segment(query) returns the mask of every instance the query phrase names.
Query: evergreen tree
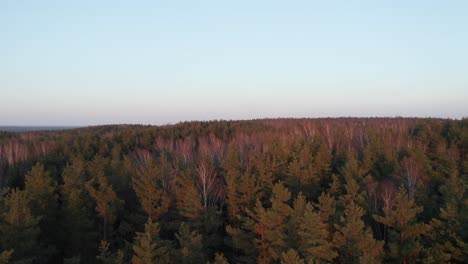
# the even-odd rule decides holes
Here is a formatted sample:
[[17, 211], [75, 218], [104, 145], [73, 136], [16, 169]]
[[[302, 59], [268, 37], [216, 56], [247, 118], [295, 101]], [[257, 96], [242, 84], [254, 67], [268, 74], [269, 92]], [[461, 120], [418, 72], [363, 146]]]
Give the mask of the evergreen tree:
[[222, 253], [216, 253], [215, 256], [215, 258], [213, 262], [211, 263], [214, 264], [229, 264], [229, 263]]
[[132, 176], [133, 188], [137, 196], [139, 199], [143, 209], [145, 211], [149, 218], [156, 221], [164, 214], [168, 211], [169, 203], [170, 201], [167, 193], [163, 185], [162, 173], [154, 163], [150, 161], [138, 167], [136, 173]]
[[231, 225], [226, 226], [226, 233], [230, 236], [226, 240], [226, 244], [232, 248], [235, 253], [235, 259], [234, 259], [236, 263], [255, 263], [257, 259], [257, 252], [255, 242], [256, 236], [254, 232], [256, 223], [253, 218], [247, 217], [241, 217], [241, 224], [237, 227], [229, 226]]
[[63, 204], [64, 220], [63, 224], [64, 232], [67, 235], [64, 237], [65, 243], [65, 255], [69, 257], [77, 255], [85, 255], [88, 253], [93, 251], [92, 243], [88, 242], [96, 239], [95, 234], [93, 231], [92, 212], [90, 206], [90, 199], [85, 188], [85, 173], [84, 162], [77, 158], [75, 158], [71, 164], [64, 169], [62, 176], [64, 181], [61, 191], [63, 198]]
[[281, 264], [303, 264], [305, 263], [304, 260], [299, 257], [297, 252], [295, 250], [291, 249], [286, 252], [283, 252], [281, 255]]
[[42, 218], [41, 222], [45, 222], [47, 224], [52, 224], [49, 222], [51, 218], [55, 217], [54, 213], [56, 212], [57, 208], [57, 203], [56, 184], [53, 180], [48, 172], [46, 172], [44, 166], [39, 164], [34, 165], [30, 172], [26, 177], [25, 184], [25, 190], [28, 194], [30, 199], [30, 207], [34, 215]]
[[351, 203], [355, 203], [361, 206], [365, 205], [364, 204], [364, 193], [361, 189], [360, 182], [363, 178], [362, 174], [359, 169], [358, 162], [354, 156], [355, 155], [348, 155], [350, 156], [344, 168], [343, 174], [345, 185], [345, 193], [342, 195], [340, 197], [341, 204], [345, 207]]
[[323, 192], [320, 196], [318, 200], [318, 202], [315, 206], [318, 210], [320, 213], [320, 219], [322, 223], [327, 225], [327, 230], [328, 228], [329, 233], [331, 233], [333, 228], [334, 219], [331, 219], [335, 216], [336, 210], [336, 202], [334, 198], [327, 192]]
[[326, 262], [331, 262], [338, 254], [332, 249], [332, 244], [329, 240], [330, 235], [327, 226], [326, 222], [322, 222], [320, 217], [321, 213], [314, 210], [310, 204], [306, 204], [304, 212], [301, 221], [298, 227], [298, 234], [299, 250], [304, 258], [309, 261], [314, 261], [315, 263]]
[[[40, 233], [39, 222], [39, 217], [34, 216], [29, 206], [31, 205], [30, 197], [27, 192], [16, 189], [12, 189], [7, 195], [4, 201], [5, 207], [5, 211], [3, 215], [3, 220], [0, 226], [0, 244], [2, 249], [6, 249], [6, 251], [2, 253], [4, 258], [11, 257], [11, 263], [32, 263], [40, 258], [43, 249], [40, 245], [39, 237]], [[10, 253], [12, 249], [14, 253]]]
[[30, 208], [33, 215], [39, 219], [39, 227], [41, 230], [40, 240], [44, 243], [45, 248], [41, 252], [42, 261], [50, 261], [53, 255], [57, 254], [57, 249], [59, 245], [61, 235], [57, 226], [59, 225], [58, 216], [58, 198], [56, 185], [57, 185], [50, 175], [41, 164], [37, 163], [26, 176], [25, 183], [25, 190], [29, 197]]
[[177, 234], [175, 236], [178, 242], [179, 246], [179, 250], [178, 254], [181, 263], [186, 264], [205, 263], [205, 258], [203, 252], [202, 236], [195, 231], [191, 231], [188, 225], [184, 223], [182, 223]]
[[374, 240], [371, 229], [365, 226], [365, 223], [361, 220], [364, 214], [364, 210], [353, 202], [350, 202], [346, 208], [340, 224], [335, 226], [336, 230], [333, 237], [333, 243], [338, 252], [339, 258], [341, 263], [380, 263], [383, 253], [382, 247], [384, 242]]
[[427, 235], [433, 244], [425, 261], [428, 263], [464, 263], [468, 261], [468, 247], [462, 236], [464, 219], [463, 218], [463, 208], [468, 204], [468, 200], [466, 197], [466, 191], [467, 189], [463, 182], [455, 172], [454, 172], [447, 181], [441, 188], [444, 197], [445, 205], [441, 208], [439, 217], [432, 219], [429, 226], [429, 231]]
[[251, 213], [251, 217], [256, 221], [255, 228], [253, 231], [256, 235], [256, 245], [259, 252], [258, 263], [268, 263], [273, 261], [277, 261], [280, 257], [282, 252], [287, 249], [287, 222], [292, 209], [287, 203], [290, 199], [291, 195], [287, 188], [285, 188], [281, 182], [279, 182], [273, 186], [272, 196], [270, 200], [271, 206], [270, 208], [264, 208], [261, 202], [257, 199], [257, 205], [254, 213]]
[[184, 217], [193, 221], [193, 220], [201, 222], [202, 213], [204, 209], [203, 208], [202, 199], [201, 195], [196, 186], [193, 178], [186, 169], [180, 173], [177, 180], [178, 186], [176, 195], [177, 203], [177, 207], [180, 214]]
[[416, 215], [422, 212], [422, 208], [415, 205], [415, 201], [413, 199], [409, 199], [408, 196], [404, 190], [400, 190], [398, 194], [396, 195], [393, 208], [384, 208], [384, 216], [375, 216], [375, 219], [379, 222], [387, 226], [390, 230], [390, 238], [388, 242], [389, 253], [388, 254], [390, 260], [405, 264], [414, 262], [419, 258], [423, 248], [420, 239], [422, 234], [424, 234], [427, 228], [424, 223], [418, 223]]
[[232, 222], [237, 222], [240, 213], [242, 209], [241, 206], [241, 195], [239, 195], [238, 189], [239, 187], [238, 182], [242, 177], [242, 165], [239, 157], [239, 153], [238, 147], [234, 145], [229, 148], [227, 156], [223, 161], [223, 166], [225, 174], [226, 188], [226, 200], [229, 219]]
[[145, 225], [145, 229], [143, 233], [137, 233], [133, 247], [134, 255], [132, 259], [132, 263], [137, 264], [146, 264], [159, 263], [163, 264], [166, 263], [170, 263], [170, 257], [168, 249], [164, 246], [158, 240], [159, 226], [157, 223], [153, 223], [149, 220]]
[[103, 240], [107, 239], [108, 230], [109, 226], [113, 224], [115, 220], [115, 212], [117, 208], [119, 202], [117, 197], [111, 185], [109, 184], [105, 174], [105, 160], [101, 158], [96, 158], [91, 165], [92, 165], [92, 171], [95, 173], [94, 178], [86, 183], [86, 187], [91, 197], [95, 200], [96, 204], [96, 211], [102, 219], [103, 223], [102, 229], [103, 235]]
[[316, 198], [316, 194], [318, 193], [320, 177], [317, 173], [315, 166], [313, 153], [312, 146], [306, 142], [299, 147], [298, 153], [293, 153], [291, 160], [288, 164], [286, 174], [287, 174], [286, 183], [290, 188], [293, 192], [293, 195], [297, 195], [300, 191], [304, 194], [310, 199]]
[[119, 250], [115, 253], [111, 252], [110, 248], [110, 243], [104, 240], [103, 239], [100, 243], [99, 250], [99, 255], [96, 257], [99, 262], [103, 264], [124, 264], [124, 256], [123, 252]]

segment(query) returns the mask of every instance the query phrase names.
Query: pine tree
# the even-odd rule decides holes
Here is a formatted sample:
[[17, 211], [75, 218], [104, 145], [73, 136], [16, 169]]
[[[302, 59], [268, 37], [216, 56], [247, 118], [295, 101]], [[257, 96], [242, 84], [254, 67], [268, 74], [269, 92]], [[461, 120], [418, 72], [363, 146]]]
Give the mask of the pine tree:
[[305, 263], [304, 260], [299, 257], [297, 252], [295, 250], [291, 249], [286, 252], [283, 252], [281, 255], [281, 264], [303, 264]]
[[226, 226], [226, 232], [229, 236], [226, 240], [226, 244], [230, 246], [236, 254], [235, 263], [255, 263], [257, 259], [257, 252], [255, 242], [256, 237], [254, 232], [256, 223], [252, 218], [248, 217], [241, 217], [241, 224], [237, 227], [229, 226], [231, 225]]
[[405, 264], [415, 261], [420, 255], [422, 251], [422, 245], [420, 241], [421, 235], [425, 233], [427, 228], [425, 224], [417, 222], [417, 215], [422, 211], [422, 207], [415, 206], [415, 202], [413, 199], [409, 199], [408, 196], [404, 190], [400, 190], [398, 194], [396, 195], [393, 208], [384, 208], [384, 216], [375, 216], [376, 220], [390, 228], [390, 238], [388, 242], [390, 260]]
[[343, 263], [380, 263], [383, 253], [382, 246], [383, 248], [383, 242], [374, 239], [370, 228], [366, 227], [362, 219], [364, 213], [363, 209], [353, 202], [350, 202], [345, 209], [344, 215], [339, 225], [335, 225], [336, 231], [333, 237], [333, 243], [339, 254], [340, 261]]
[[66, 256], [84, 255], [88, 252], [92, 250], [92, 244], [88, 242], [95, 239], [95, 234], [92, 229], [93, 228], [92, 215], [92, 208], [89, 207], [91, 201], [85, 189], [85, 170], [83, 161], [77, 158], [75, 158], [72, 163], [64, 169], [62, 176], [64, 182], [61, 191], [63, 199], [63, 205], [64, 219], [63, 226], [65, 235], [65, 252]]
[[203, 209], [202, 199], [201, 195], [196, 186], [192, 176], [185, 170], [180, 173], [177, 180], [178, 186], [176, 195], [177, 203], [177, 207], [179, 212], [183, 217], [200, 222], [201, 220]]
[[216, 253], [215, 256], [215, 258], [213, 262], [211, 263], [214, 264], [229, 264], [229, 263], [222, 253]]
[[[2, 249], [8, 249], [4, 253], [4, 257], [11, 257], [11, 262], [24, 263], [31, 263], [36, 260], [41, 256], [42, 250], [39, 238], [40, 233], [39, 224], [39, 217], [34, 216], [30, 208], [30, 198], [27, 192], [16, 189], [12, 189], [7, 195], [4, 201], [5, 207], [5, 211], [3, 215], [3, 220], [0, 226], [0, 245]], [[10, 253], [12, 249], [14, 253]]]
[[317, 212], [309, 203], [305, 207], [303, 215], [298, 227], [298, 233], [299, 251], [306, 260], [318, 262], [331, 262], [338, 254], [332, 249], [332, 244], [329, 240], [330, 235], [326, 223], [322, 221], [320, 217], [321, 213]]
[[163, 185], [162, 174], [156, 165], [150, 161], [140, 166], [132, 177], [133, 187], [137, 196], [139, 199], [143, 209], [151, 220], [157, 221], [164, 214], [168, 211], [170, 201], [167, 193]]
[[468, 261], [468, 248], [466, 243], [462, 237], [464, 219], [463, 218], [463, 207], [468, 204], [468, 200], [466, 197], [466, 186], [464, 186], [462, 179], [454, 172], [447, 181], [441, 188], [442, 193], [444, 198], [445, 204], [440, 210], [440, 214], [438, 218], [433, 218], [430, 223], [427, 235], [433, 244], [425, 261], [428, 263], [462, 263]]
[[96, 257], [99, 262], [103, 264], [124, 264], [124, 256], [123, 251], [119, 250], [115, 253], [111, 252], [110, 248], [110, 244], [107, 240], [103, 240], [100, 242], [99, 251], [99, 255]]
[[344, 168], [343, 172], [345, 184], [345, 194], [341, 195], [340, 200], [343, 206], [345, 207], [352, 202], [353, 202], [361, 206], [365, 205], [364, 204], [364, 193], [361, 189], [360, 182], [363, 178], [363, 176], [359, 169], [358, 162], [354, 155], [348, 155], [350, 156]]
[[291, 195], [287, 188], [285, 188], [281, 182], [279, 182], [273, 186], [272, 196], [270, 200], [271, 206], [270, 208], [264, 208], [261, 202], [257, 199], [257, 205], [254, 213], [251, 213], [251, 217], [256, 221], [254, 232], [256, 235], [256, 243], [259, 254], [258, 263], [268, 263], [273, 261], [277, 261], [280, 257], [282, 252], [287, 249], [287, 226], [286, 224], [289, 219], [291, 208], [287, 203], [290, 199]]
[[287, 243], [289, 248], [297, 249], [300, 245], [299, 236], [299, 227], [303, 221], [306, 208], [310, 206], [310, 205], [306, 200], [305, 196], [299, 193], [295, 199], [294, 199], [290, 214], [287, 223], [286, 222], [287, 228], [286, 230], [287, 234]]
[[108, 225], [112, 225], [115, 220], [115, 212], [117, 208], [118, 204], [118, 200], [116, 195], [111, 185], [109, 184], [105, 174], [105, 161], [101, 158], [96, 158], [92, 164], [92, 171], [95, 173], [94, 178], [86, 183], [86, 187], [91, 197], [95, 200], [96, 204], [96, 211], [103, 220], [103, 240], [107, 240], [108, 229]]
[[298, 153], [293, 153], [291, 160], [288, 164], [286, 174], [287, 174], [286, 183], [292, 190], [294, 196], [301, 192], [306, 195], [308, 199], [316, 198], [319, 188], [320, 175], [318, 175], [315, 166], [313, 152], [311, 145], [306, 143], [300, 145], [299, 148]]
[[331, 233], [333, 226], [333, 225], [330, 226], [334, 221], [331, 218], [335, 215], [336, 209], [336, 202], [334, 198], [327, 192], [323, 192], [320, 196], [318, 200], [318, 203], [314, 206], [319, 210], [320, 214], [320, 218], [321, 222], [329, 226], [328, 231]]
[[224, 169], [225, 174], [226, 188], [226, 201], [228, 212], [229, 219], [232, 223], [238, 221], [238, 217], [242, 209], [241, 206], [241, 198], [237, 191], [239, 187], [238, 182], [242, 176], [242, 165], [239, 156], [239, 151], [236, 145], [229, 148], [227, 156], [223, 161], [222, 165]]
[[46, 172], [44, 166], [39, 164], [34, 165], [30, 172], [26, 177], [25, 184], [25, 190], [28, 194], [30, 199], [30, 207], [32, 210], [32, 212], [35, 216], [44, 218], [40, 221], [43, 222], [52, 219], [43, 219], [54, 217], [55, 210], [57, 210], [57, 203], [56, 184], [53, 180], [48, 172]]
[[199, 263], [205, 263], [203, 252], [202, 236], [195, 231], [191, 231], [188, 225], [184, 223], [182, 223], [177, 234], [175, 236], [178, 242], [179, 246], [179, 252], [178, 254], [180, 258], [180, 262], [184, 264]]
[[41, 253], [42, 261], [47, 261], [56, 254], [59, 240], [61, 235], [57, 226], [59, 225], [58, 216], [58, 199], [56, 183], [45, 169], [43, 165], [37, 163], [26, 176], [25, 183], [25, 190], [29, 197], [30, 208], [33, 215], [39, 218], [39, 227], [41, 230], [41, 234], [40, 239], [46, 247]]
[[158, 241], [159, 226], [157, 223], [153, 223], [149, 220], [145, 225], [145, 229], [143, 233], [137, 233], [133, 247], [134, 255], [132, 259], [132, 263], [137, 264], [146, 264], [159, 263], [163, 264], [166, 263], [170, 263], [170, 257], [168, 249], [164, 246]]

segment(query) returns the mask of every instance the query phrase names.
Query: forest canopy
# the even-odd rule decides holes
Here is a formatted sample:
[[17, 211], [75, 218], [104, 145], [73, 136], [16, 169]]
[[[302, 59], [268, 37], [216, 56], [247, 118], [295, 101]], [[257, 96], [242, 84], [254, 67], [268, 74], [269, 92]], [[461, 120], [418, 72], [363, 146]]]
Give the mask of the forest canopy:
[[321, 119], [269, 119], [241, 121], [186, 122], [167, 126], [112, 125], [49, 131], [0, 132], [0, 263], [327, 263], [468, 263], [468, 119], [457, 120], [408, 118], [325, 118]]

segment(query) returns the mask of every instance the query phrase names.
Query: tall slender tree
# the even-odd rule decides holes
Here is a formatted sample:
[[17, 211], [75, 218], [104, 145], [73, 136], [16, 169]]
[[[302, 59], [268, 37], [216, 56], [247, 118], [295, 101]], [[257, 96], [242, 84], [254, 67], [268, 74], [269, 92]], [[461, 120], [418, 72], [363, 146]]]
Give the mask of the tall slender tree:
[[384, 216], [375, 216], [375, 219], [379, 222], [387, 226], [390, 230], [390, 237], [388, 243], [390, 260], [405, 264], [410, 263], [419, 258], [422, 252], [421, 235], [425, 233], [428, 227], [423, 223], [419, 223], [416, 215], [422, 212], [422, 208], [416, 205], [414, 200], [409, 198], [406, 192], [402, 188], [397, 195], [396, 195], [393, 208], [384, 208], [383, 210]]
[[134, 254], [132, 260], [132, 264], [151, 264], [155, 263], [160, 264], [170, 263], [170, 256], [168, 248], [161, 243], [158, 238], [159, 228], [159, 224], [148, 221], [145, 225], [145, 230], [141, 233], [137, 233], [133, 247]]
[[40, 231], [39, 224], [40, 217], [35, 217], [30, 208], [31, 203], [29, 194], [25, 190], [12, 189], [7, 195], [4, 202], [5, 204], [5, 211], [3, 215], [3, 220], [0, 224], [0, 242], [1, 248], [7, 250], [1, 254], [5, 254], [3, 258], [10, 257], [12, 262], [23, 263], [32, 263], [39, 260], [43, 249], [39, 240]]
[[151, 159], [138, 166], [136, 172], [132, 177], [133, 187], [137, 196], [139, 199], [143, 209], [146, 213], [148, 217], [154, 221], [158, 221], [160, 217], [168, 211], [170, 199], [164, 186], [162, 178], [162, 172]]
[[97, 157], [91, 164], [92, 168], [92, 172], [94, 172], [94, 178], [86, 183], [86, 187], [91, 197], [95, 200], [96, 204], [95, 210], [99, 215], [102, 219], [102, 226], [103, 240], [107, 240], [108, 234], [109, 225], [113, 224], [115, 220], [115, 212], [117, 208], [119, 201], [112, 187], [107, 180], [105, 172], [106, 162], [103, 158]]
[[345, 209], [344, 216], [341, 220], [341, 224], [335, 225], [336, 231], [333, 237], [333, 243], [339, 254], [340, 261], [344, 263], [377, 263], [381, 262], [383, 251], [383, 242], [375, 240], [372, 233], [372, 230], [366, 226], [362, 219], [364, 212], [362, 208], [353, 202], [350, 202]]

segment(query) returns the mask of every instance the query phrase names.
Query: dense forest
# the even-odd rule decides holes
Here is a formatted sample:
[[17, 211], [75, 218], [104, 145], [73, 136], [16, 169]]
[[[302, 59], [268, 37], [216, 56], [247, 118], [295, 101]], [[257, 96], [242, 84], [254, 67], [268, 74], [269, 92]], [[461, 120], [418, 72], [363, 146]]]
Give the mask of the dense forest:
[[468, 263], [468, 119], [456, 120], [405, 118], [326, 118], [322, 119], [272, 119], [245, 121], [188, 122], [164, 126], [123, 125], [90, 127], [56, 131], [16, 132], [0, 132], [0, 263], [286, 263]]

